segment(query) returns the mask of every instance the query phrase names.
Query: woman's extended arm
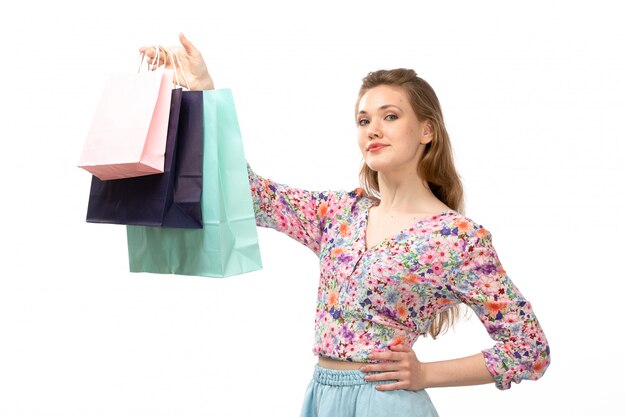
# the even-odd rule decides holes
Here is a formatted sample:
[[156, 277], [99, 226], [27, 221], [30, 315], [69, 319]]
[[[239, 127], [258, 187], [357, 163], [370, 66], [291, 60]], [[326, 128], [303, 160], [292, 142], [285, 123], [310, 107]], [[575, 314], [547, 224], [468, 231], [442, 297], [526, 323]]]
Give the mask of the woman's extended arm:
[[328, 191], [321, 192], [309, 191], [284, 185], [259, 176], [248, 166], [248, 173], [257, 226], [272, 228], [282, 232], [306, 246], [319, 255], [325, 226], [329, 215], [329, 205], [333, 206], [339, 194]]
[[[328, 206], [329, 200], [333, 198], [328, 192], [311, 192], [291, 187], [268, 180], [256, 175], [248, 165], [248, 174], [257, 224], [260, 226], [273, 228], [286, 234], [318, 253], [326, 214], [324, 208]], [[179, 36], [181, 45], [168, 48], [177, 56], [178, 60], [175, 64], [184, 71], [186, 77], [179, 77], [179, 83], [189, 82], [186, 86], [191, 90], [209, 90], [214, 89], [214, 84], [201, 53], [181, 32]], [[144, 46], [139, 48], [140, 52], [145, 54], [149, 64], [157, 68], [163, 66], [167, 68], [173, 68], [172, 56], [162, 52], [158, 54], [158, 63], [155, 46]]]

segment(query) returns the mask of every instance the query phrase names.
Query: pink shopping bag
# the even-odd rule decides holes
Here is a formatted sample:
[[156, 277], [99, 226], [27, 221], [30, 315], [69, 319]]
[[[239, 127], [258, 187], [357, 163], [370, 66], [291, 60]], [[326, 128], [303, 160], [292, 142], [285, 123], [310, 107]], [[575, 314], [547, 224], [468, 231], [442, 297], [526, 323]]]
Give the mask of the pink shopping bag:
[[105, 85], [83, 147], [78, 166], [86, 170], [101, 180], [108, 180], [142, 176], [164, 172], [164, 158], [174, 73], [170, 70], [159, 69], [155, 71], [111, 75]]

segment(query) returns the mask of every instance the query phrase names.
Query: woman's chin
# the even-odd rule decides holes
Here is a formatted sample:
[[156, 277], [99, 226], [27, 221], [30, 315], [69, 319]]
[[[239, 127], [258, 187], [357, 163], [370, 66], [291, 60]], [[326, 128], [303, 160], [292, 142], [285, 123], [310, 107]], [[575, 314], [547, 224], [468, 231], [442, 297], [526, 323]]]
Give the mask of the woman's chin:
[[366, 161], [366, 165], [372, 170], [377, 172], [382, 173], [389, 170], [389, 164], [384, 163], [381, 161]]

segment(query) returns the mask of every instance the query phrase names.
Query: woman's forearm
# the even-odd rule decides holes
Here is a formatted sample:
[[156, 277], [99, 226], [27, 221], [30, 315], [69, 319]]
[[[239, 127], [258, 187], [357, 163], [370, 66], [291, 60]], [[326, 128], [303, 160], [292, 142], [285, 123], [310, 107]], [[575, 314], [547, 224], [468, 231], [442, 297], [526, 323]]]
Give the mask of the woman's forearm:
[[486, 366], [484, 355], [479, 353], [474, 355], [457, 359], [432, 362], [422, 362], [421, 367], [426, 387], [445, 387], [475, 385], [485, 384], [494, 382], [494, 378], [488, 370]]

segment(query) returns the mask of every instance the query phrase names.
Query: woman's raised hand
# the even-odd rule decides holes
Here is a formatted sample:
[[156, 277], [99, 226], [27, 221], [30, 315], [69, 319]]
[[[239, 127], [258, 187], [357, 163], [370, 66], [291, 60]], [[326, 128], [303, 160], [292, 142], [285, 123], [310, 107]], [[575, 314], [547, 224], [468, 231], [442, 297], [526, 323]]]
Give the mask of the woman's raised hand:
[[156, 68], [164, 65], [167, 68], [174, 68], [172, 60], [177, 59], [176, 65], [184, 72], [184, 77], [179, 71], [178, 76], [178, 80], [181, 85], [191, 90], [210, 90], [214, 89], [213, 81], [208, 71], [205, 63], [199, 50], [180, 32], [179, 39], [182, 46], [175, 46], [168, 49], [176, 55], [173, 58], [162, 50], [158, 55], [158, 62], [156, 62], [157, 52], [155, 46], [146, 46], [139, 48], [139, 51], [144, 54], [151, 68]]

